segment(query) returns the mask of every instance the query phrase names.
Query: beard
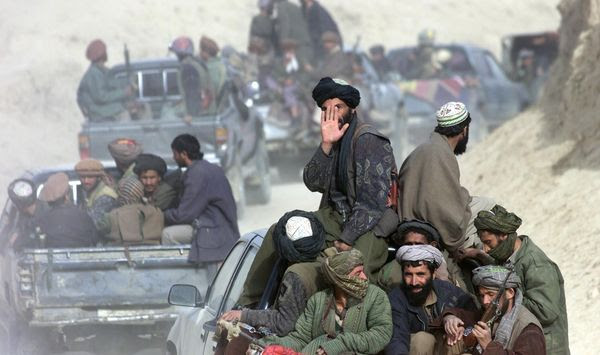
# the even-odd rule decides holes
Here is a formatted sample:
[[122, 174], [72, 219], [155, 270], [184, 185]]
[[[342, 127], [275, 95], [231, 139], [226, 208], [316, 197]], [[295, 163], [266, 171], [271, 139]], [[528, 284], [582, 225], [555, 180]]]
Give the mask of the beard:
[[402, 289], [403, 289], [409, 303], [413, 306], [423, 306], [429, 294], [433, 288], [433, 276], [422, 286], [422, 290], [418, 292], [414, 293], [412, 289], [419, 288], [419, 286], [413, 286], [405, 284], [402, 284]]
[[469, 134], [469, 130], [467, 127], [466, 133], [463, 139], [460, 140], [457, 144], [454, 150], [454, 154], [457, 156], [462, 154], [466, 152], [468, 142]]
[[339, 123], [339, 127], [341, 130], [341, 127], [347, 123], [349, 125], [355, 115], [356, 114], [349, 110], [348, 113], [342, 116], [342, 120]]

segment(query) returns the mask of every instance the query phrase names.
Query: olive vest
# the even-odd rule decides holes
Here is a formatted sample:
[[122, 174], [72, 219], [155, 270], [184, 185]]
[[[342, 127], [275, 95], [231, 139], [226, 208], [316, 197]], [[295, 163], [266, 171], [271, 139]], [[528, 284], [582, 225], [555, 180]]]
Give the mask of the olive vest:
[[98, 185], [96, 187], [92, 192], [86, 199], [86, 204], [87, 208], [92, 208], [98, 198], [104, 196], [108, 196], [114, 198], [112, 199], [117, 199], [118, 196], [114, 189], [110, 187], [103, 181], [99, 181]]

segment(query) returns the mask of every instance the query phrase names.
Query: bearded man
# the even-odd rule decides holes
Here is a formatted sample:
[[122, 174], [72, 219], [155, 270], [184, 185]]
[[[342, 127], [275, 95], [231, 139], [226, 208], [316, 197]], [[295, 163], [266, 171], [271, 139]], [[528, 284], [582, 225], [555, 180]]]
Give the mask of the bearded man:
[[439, 330], [439, 319], [446, 307], [458, 307], [475, 311], [476, 307], [471, 296], [449, 282], [432, 278], [435, 272], [443, 261], [443, 256], [438, 249], [430, 245], [405, 245], [398, 250], [396, 258], [402, 267], [404, 283], [400, 286], [395, 288], [388, 296], [391, 304], [394, 328], [392, 339], [386, 348], [385, 353], [390, 355], [407, 354], [431, 354], [444, 347], [443, 335], [441, 331], [435, 331], [436, 326]]
[[140, 154], [137, 158], [134, 164], [134, 172], [144, 187], [144, 201], [159, 208], [163, 211], [174, 206], [176, 202], [176, 192], [172, 186], [163, 180], [164, 176], [167, 171], [167, 166], [165, 160], [158, 156], [153, 154]]
[[294, 350], [303, 354], [343, 354], [347, 353], [366, 354], [376, 354], [383, 350], [385, 346], [389, 341], [392, 333], [392, 322], [389, 302], [384, 291], [376, 286], [369, 283], [364, 270], [362, 254], [358, 250], [354, 249], [349, 251], [338, 253], [326, 258], [322, 263], [322, 271], [329, 285], [327, 289], [316, 293], [308, 300], [308, 304], [296, 323], [293, 331], [285, 337], [268, 337], [264, 339], [264, 344], [277, 344]]
[[[447, 344], [459, 344], [453, 354], [462, 354], [464, 345], [469, 346], [468, 335], [470, 332], [475, 343], [474, 354], [489, 355], [515, 355], [519, 354], [538, 355], [546, 354], [546, 350], [541, 325], [534, 315], [523, 305], [523, 292], [520, 288], [521, 281], [517, 275], [504, 267], [488, 265], [474, 269], [473, 283], [476, 287], [483, 310], [475, 313], [458, 308], [448, 309], [444, 314], [444, 328], [447, 335]], [[503, 293], [498, 300], [498, 308], [500, 315], [488, 321], [481, 321], [484, 312], [493, 306], [493, 302], [503, 287]]]
[[75, 165], [75, 170], [79, 177], [84, 193], [84, 197], [85, 209], [92, 219], [98, 229], [101, 221], [105, 215], [118, 206], [117, 199], [118, 195], [112, 187], [112, 182], [104, 170], [104, 167], [100, 161], [93, 159], [83, 159]]
[[[360, 101], [360, 94], [358, 90], [344, 81], [327, 77], [321, 79], [312, 92], [313, 99], [321, 110], [321, 130], [322, 142], [309, 162], [304, 169], [304, 183], [310, 191], [322, 193], [322, 197], [319, 210], [313, 213], [324, 226], [326, 235], [322, 250], [334, 246], [341, 252], [355, 248], [361, 251], [365, 258], [365, 271], [371, 281], [376, 282], [376, 273], [386, 261], [388, 254], [387, 243], [384, 238], [395, 231], [398, 222], [397, 215], [390, 207], [388, 199], [395, 162], [389, 140], [372, 126], [365, 123], [357, 116], [356, 109]], [[250, 305], [258, 301], [262, 293], [272, 266], [276, 261], [276, 254], [273, 249], [272, 234], [268, 233], [252, 265], [239, 304]]]
[[474, 218], [480, 210], [489, 210], [495, 204], [491, 199], [472, 196], [460, 183], [460, 171], [456, 156], [464, 153], [467, 147], [471, 117], [464, 104], [459, 102], [448, 102], [436, 112], [437, 125], [428, 142], [421, 144], [406, 158], [399, 172], [399, 211], [401, 220], [410, 220], [417, 219], [427, 221], [436, 227], [440, 234], [443, 247], [455, 258], [459, 256], [458, 250], [478, 245], [479, 241], [473, 223]]
[[542, 325], [546, 342], [546, 349], [548, 354], [569, 354], [568, 325], [563, 277], [559, 268], [528, 236], [517, 234], [517, 230], [523, 221], [515, 214], [507, 211], [503, 206], [496, 205], [489, 211], [483, 211], [479, 212], [474, 222], [483, 245], [483, 250], [478, 253], [486, 253], [495, 259], [496, 263], [514, 267], [515, 272], [523, 282], [523, 300], [522, 304], [534, 314]]

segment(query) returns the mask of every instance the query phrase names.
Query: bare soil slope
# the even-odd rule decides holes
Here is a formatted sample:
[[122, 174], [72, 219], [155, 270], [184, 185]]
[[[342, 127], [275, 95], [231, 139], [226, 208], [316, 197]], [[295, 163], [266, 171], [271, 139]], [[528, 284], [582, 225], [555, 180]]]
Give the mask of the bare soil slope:
[[600, 266], [600, 249], [596, 239], [600, 231], [600, 219], [597, 212], [600, 201], [600, 151], [598, 147], [600, 136], [597, 116], [600, 69], [596, 64], [600, 53], [600, 4], [593, 0], [563, 0], [559, 7], [562, 17], [560, 32], [561, 40], [560, 58], [552, 69], [552, 73], [539, 108], [517, 117], [503, 126], [469, 152], [461, 163], [464, 182], [471, 192], [493, 197], [523, 218], [522, 232], [528, 235], [561, 267], [565, 282], [572, 354], [596, 354], [600, 342], [595, 331], [596, 316], [600, 313], [600, 277], [597, 270]]

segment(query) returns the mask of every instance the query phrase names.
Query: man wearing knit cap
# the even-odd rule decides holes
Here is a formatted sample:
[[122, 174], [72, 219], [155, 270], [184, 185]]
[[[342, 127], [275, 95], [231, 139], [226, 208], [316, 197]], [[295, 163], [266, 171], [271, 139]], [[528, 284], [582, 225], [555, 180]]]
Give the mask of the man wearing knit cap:
[[160, 243], [161, 234], [164, 226], [164, 217], [162, 211], [157, 207], [144, 203], [142, 199], [144, 192], [144, 185], [134, 176], [122, 179], [119, 183], [119, 193], [118, 202], [120, 207], [114, 209], [104, 216], [99, 224], [99, 231], [106, 236], [106, 238], [113, 241], [118, 244], [156, 244]]
[[200, 40], [200, 61], [206, 66], [206, 70], [210, 81], [211, 91], [213, 94], [213, 99], [210, 106], [207, 108], [208, 112], [215, 113], [219, 108], [223, 97], [222, 92], [227, 76], [227, 70], [220, 56], [218, 56], [219, 50], [219, 46], [213, 39], [203, 35]]
[[[360, 92], [343, 80], [326, 77], [321, 79], [314, 89], [312, 95], [315, 102], [321, 110], [321, 133], [322, 141], [304, 170], [303, 176], [306, 187], [311, 191], [321, 193], [322, 197], [318, 212], [314, 213], [324, 226], [326, 233], [326, 242], [323, 248], [334, 246], [340, 250], [348, 250], [355, 248], [361, 251], [365, 258], [365, 271], [372, 281], [376, 282], [376, 272], [385, 263], [388, 254], [387, 243], [384, 238], [395, 231], [398, 222], [397, 215], [390, 206], [388, 198], [392, 182], [392, 172], [395, 168], [395, 161], [389, 140], [370, 125], [363, 122], [358, 115], [356, 109], [360, 101]], [[240, 300], [241, 305], [249, 305], [259, 300], [271, 267], [276, 259], [276, 254], [272, 247], [272, 235], [268, 233], [253, 263]]]
[[94, 223], [90, 217], [85, 213], [72, 204], [69, 193], [71, 189], [68, 176], [64, 173], [57, 173], [50, 176], [45, 183], [39, 196], [40, 200], [47, 202], [49, 206], [49, 210], [36, 217], [33, 224], [40, 229], [40, 237], [44, 236], [41, 247], [46, 248], [65, 248], [88, 247], [96, 245], [99, 239]]
[[242, 310], [233, 310], [225, 313], [221, 318], [230, 321], [239, 320], [255, 327], [266, 327], [279, 336], [284, 336], [293, 330], [298, 318], [306, 306], [308, 299], [317, 292], [325, 288], [324, 277], [320, 269], [320, 262], [316, 261], [321, 251], [325, 236], [324, 228], [312, 213], [296, 210], [285, 214], [272, 229], [274, 245], [280, 261], [274, 266], [282, 269], [287, 267], [281, 280], [275, 303], [270, 309], [262, 310], [257, 310], [246, 308]]
[[450, 102], [443, 105], [436, 113], [437, 125], [428, 142], [419, 145], [405, 160], [399, 172], [400, 219], [405, 220], [417, 219], [427, 221], [435, 226], [439, 232], [443, 246], [453, 258], [460, 260], [459, 249], [480, 245], [473, 222], [478, 211], [492, 208], [494, 203], [491, 199], [472, 196], [460, 183], [460, 171], [456, 156], [462, 154], [466, 151], [469, 134], [470, 114], [464, 104], [459, 102]]
[[444, 347], [443, 332], [439, 330], [439, 318], [447, 307], [460, 307], [474, 311], [476, 307], [471, 296], [449, 282], [433, 278], [434, 271], [443, 263], [443, 256], [438, 249], [430, 245], [404, 245], [398, 250], [396, 258], [402, 267], [403, 277], [403, 284], [392, 291], [389, 295], [392, 311], [394, 328], [392, 338], [385, 350], [385, 354], [434, 354]]
[[[444, 328], [447, 335], [447, 344], [454, 346], [452, 354], [463, 354], [470, 347], [474, 347], [473, 353], [485, 355], [524, 354], [547, 354], [541, 325], [534, 315], [524, 306], [520, 278], [512, 271], [501, 266], [489, 265], [473, 269], [473, 283], [476, 287], [479, 299], [484, 309], [478, 312], [473, 312], [460, 307], [447, 309], [443, 315]], [[498, 300], [497, 310], [500, 314], [493, 316], [490, 320], [482, 321], [483, 313], [493, 306], [493, 302], [504, 287], [503, 293]]]
[[89, 44], [86, 51], [86, 57], [91, 63], [88, 69], [81, 80], [77, 92], [77, 102], [85, 117], [93, 122], [130, 120], [130, 116], [126, 108], [125, 104], [127, 100], [133, 97], [134, 89], [133, 85], [124, 85], [116, 83], [109, 75], [109, 68], [106, 67], [107, 56], [106, 45], [102, 40], [96, 39]]
[[474, 223], [483, 244], [483, 251], [479, 250], [478, 253], [486, 253], [495, 259], [496, 263], [514, 267], [515, 273], [523, 282], [523, 299], [522, 304], [537, 317], [543, 327], [546, 344], [547, 354], [569, 354], [568, 329], [568, 324], [564, 286], [564, 281], [559, 267], [527, 236], [517, 234], [517, 230], [521, 224], [521, 220], [516, 214], [509, 212], [502, 206], [497, 205], [488, 211], [480, 211], [475, 219]]
[[265, 345], [275, 344], [292, 349], [303, 354], [376, 354], [382, 351], [390, 339], [392, 332], [392, 322], [389, 302], [385, 292], [376, 286], [369, 283], [364, 270], [362, 255], [357, 249], [333, 254], [322, 261], [321, 268], [329, 287], [313, 295], [296, 323], [293, 331], [284, 337], [271, 336], [261, 341]]
[[122, 174], [120, 179], [124, 179], [135, 175], [134, 170], [136, 158], [142, 153], [142, 148], [140, 144], [133, 139], [127, 138], [117, 138], [108, 144], [108, 149], [116, 164], [117, 168]]
[[151, 154], [140, 154], [135, 161], [134, 172], [138, 177], [144, 187], [144, 198], [146, 202], [159, 208], [163, 211], [176, 205], [176, 190], [162, 179], [167, 171], [167, 166], [165, 161], [161, 157]]
[[110, 181], [104, 170], [102, 163], [94, 159], [83, 159], [75, 165], [75, 170], [79, 177], [84, 194], [85, 209], [97, 226], [101, 219], [109, 212], [118, 206], [117, 199], [117, 193], [110, 185]]

